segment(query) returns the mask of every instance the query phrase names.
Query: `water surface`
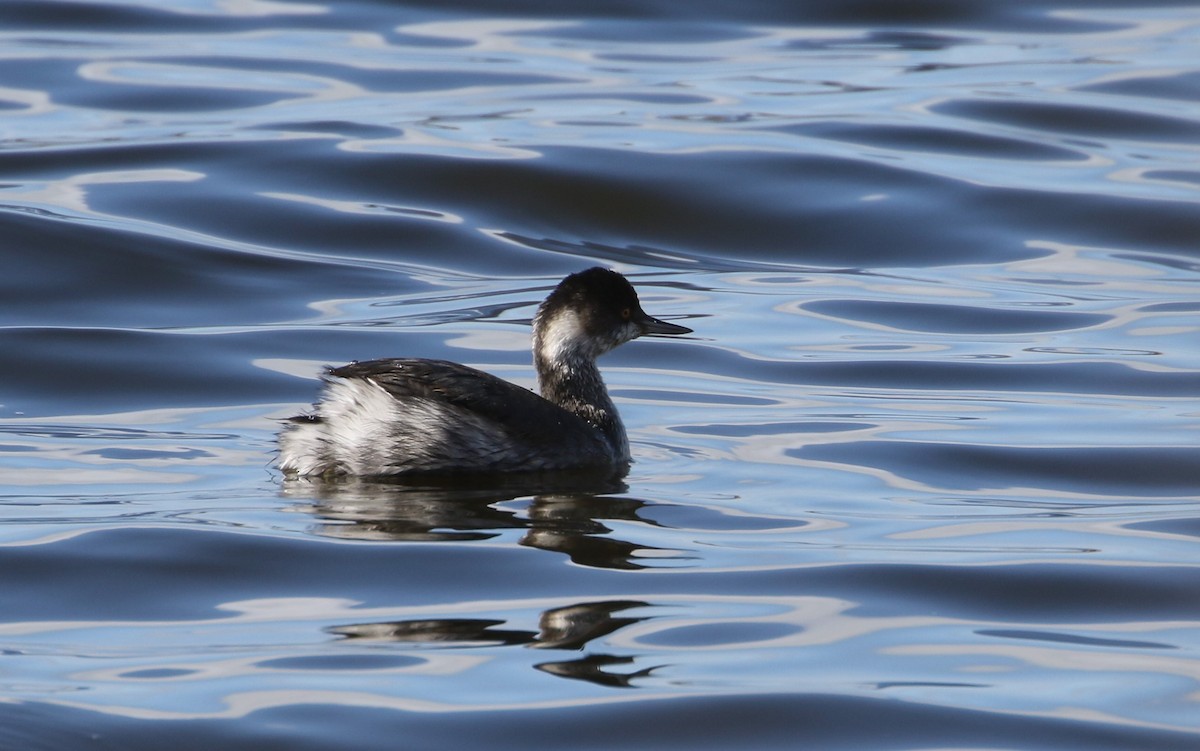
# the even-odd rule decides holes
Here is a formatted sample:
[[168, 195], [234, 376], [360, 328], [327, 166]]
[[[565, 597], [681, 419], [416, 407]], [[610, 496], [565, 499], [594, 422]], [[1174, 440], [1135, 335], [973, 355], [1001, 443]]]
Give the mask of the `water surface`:
[[[0, 440], [0, 746], [28, 749], [202, 749], [458, 747], [1186, 749], [1200, 743], [1200, 539], [1200, 282], [1199, 17], [1193, 2], [806, 2], [549, 4], [229, 1], [8, 1], [0, 10]], [[453, 358], [532, 386], [527, 327], [536, 305], [563, 275], [599, 263], [629, 275], [649, 312], [695, 328], [691, 338], [632, 342], [601, 362], [632, 439], [635, 467], [624, 481], [550, 477], [456, 487], [286, 481], [271, 466], [277, 421], [310, 405], [322, 365], [389, 355]]]

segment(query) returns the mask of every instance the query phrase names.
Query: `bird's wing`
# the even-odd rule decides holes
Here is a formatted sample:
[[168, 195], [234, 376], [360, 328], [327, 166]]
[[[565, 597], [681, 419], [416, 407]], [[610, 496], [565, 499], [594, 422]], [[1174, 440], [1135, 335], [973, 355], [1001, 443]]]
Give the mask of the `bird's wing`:
[[329, 375], [344, 379], [364, 379], [375, 383], [401, 402], [416, 398], [443, 402], [453, 407], [470, 412], [503, 428], [511, 438], [526, 445], [568, 451], [592, 451], [604, 445], [601, 433], [582, 419], [526, 389], [485, 372], [449, 361], [424, 359], [389, 358], [358, 362], [331, 369]]

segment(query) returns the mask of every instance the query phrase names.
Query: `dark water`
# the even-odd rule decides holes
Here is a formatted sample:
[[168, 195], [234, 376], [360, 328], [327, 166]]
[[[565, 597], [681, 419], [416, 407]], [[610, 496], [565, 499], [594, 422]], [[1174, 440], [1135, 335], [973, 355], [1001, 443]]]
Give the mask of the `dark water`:
[[[0, 4], [0, 609], [0, 747], [18, 749], [774, 748], [863, 749], [1183, 749], [1200, 747], [1200, 14], [1197, 3], [948, 1], [668, 3], [278, 2], [267, 0], [7, 0]], [[599, 262], [631, 276], [649, 311], [696, 328], [687, 340], [635, 342], [605, 358], [605, 374], [630, 430], [636, 464], [624, 484], [560, 479], [456, 489], [284, 482], [270, 467], [276, 421], [311, 402], [321, 364], [395, 355], [453, 358], [531, 384], [527, 326], [535, 305], [562, 275]]]

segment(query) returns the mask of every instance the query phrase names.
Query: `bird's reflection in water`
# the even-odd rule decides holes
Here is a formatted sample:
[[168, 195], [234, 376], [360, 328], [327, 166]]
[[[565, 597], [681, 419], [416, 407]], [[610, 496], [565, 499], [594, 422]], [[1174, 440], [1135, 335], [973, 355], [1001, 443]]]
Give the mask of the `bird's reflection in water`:
[[[551, 475], [410, 481], [372, 481], [350, 478], [334, 480], [291, 479], [284, 482], [284, 494], [302, 503], [318, 521], [317, 534], [346, 539], [413, 542], [457, 542], [495, 538], [507, 530], [526, 530], [519, 544], [566, 555], [577, 564], [599, 568], [629, 570], [645, 567], [635, 559], [653, 550], [657, 562], [673, 552], [610, 537], [612, 530], [599, 520], [631, 521], [644, 526], [657, 526], [638, 514], [648, 503], [616, 495], [628, 489], [619, 477], [556, 473]], [[625, 611], [648, 606], [640, 601], [616, 600], [575, 604], [547, 610], [540, 614], [538, 631], [508, 628], [507, 621], [483, 618], [422, 619], [345, 625], [331, 628], [330, 632], [349, 640], [366, 640], [415, 646], [464, 648], [521, 645], [536, 649], [582, 650], [590, 642], [648, 617], [630, 617]], [[576, 659], [540, 663], [533, 667], [548, 674], [613, 687], [629, 687], [635, 679], [647, 676], [654, 668], [633, 669], [634, 657], [591, 652]], [[529, 505], [508, 509], [498, 504], [529, 497]]]
[[[330, 632], [348, 639], [440, 646], [475, 647], [503, 645], [522, 645], [539, 649], [581, 650], [590, 642], [648, 618], [617, 615], [625, 611], [648, 606], [644, 601], [614, 600], [578, 604], [544, 611], [540, 616], [538, 631], [503, 628], [505, 621], [488, 619], [449, 618], [346, 625], [329, 628]], [[644, 668], [625, 673], [612, 668], [635, 663], [635, 657], [604, 654], [587, 654], [581, 658], [536, 664], [536, 669], [560, 677], [591, 682], [599, 685], [622, 688], [631, 687], [634, 680], [649, 675], [655, 668]]]
[[[519, 544], [566, 555], [575, 563], [591, 567], [630, 570], [646, 567], [635, 558], [652, 550], [659, 561], [672, 552], [609, 537], [612, 530], [599, 520], [622, 520], [655, 527], [654, 522], [641, 518], [638, 512], [649, 504], [639, 500], [614, 496], [628, 489], [619, 476], [582, 473], [555, 473], [518, 476], [373, 481], [354, 478], [284, 480], [283, 494], [308, 504], [305, 509], [320, 522], [314, 531], [323, 536], [374, 541], [449, 542], [491, 539], [510, 529], [527, 530]], [[529, 496], [529, 507], [521, 511], [498, 508], [497, 504]]]

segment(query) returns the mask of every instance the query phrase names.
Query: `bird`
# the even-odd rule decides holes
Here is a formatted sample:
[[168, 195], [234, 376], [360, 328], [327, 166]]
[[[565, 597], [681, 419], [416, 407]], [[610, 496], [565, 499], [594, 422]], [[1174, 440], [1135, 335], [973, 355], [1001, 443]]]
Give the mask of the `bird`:
[[406, 358], [374, 359], [331, 368], [325, 372], [323, 393], [313, 412], [288, 419], [279, 435], [278, 467], [287, 477], [388, 477], [594, 470], [625, 474], [632, 460], [626, 431], [597, 367], [597, 358], [619, 345], [642, 336], [674, 336], [692, 333], [690, 328], [653, 318], [644, 312], [634, 287], [618, 272], [598, 266], [566, 276], [539, 306], [533, 321], [532, 348], [540, 395], [483, 371], [446, 360]]

